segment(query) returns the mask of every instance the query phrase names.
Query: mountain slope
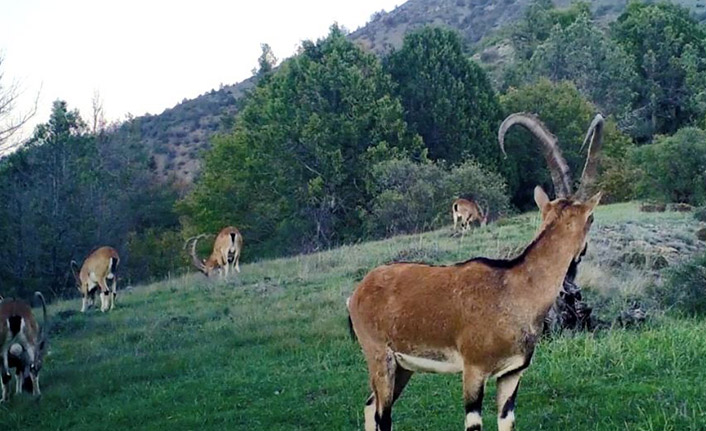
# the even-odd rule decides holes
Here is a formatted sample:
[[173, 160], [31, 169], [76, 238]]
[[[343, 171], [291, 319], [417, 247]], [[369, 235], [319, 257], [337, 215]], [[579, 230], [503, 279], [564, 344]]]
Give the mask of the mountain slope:
[[[209, 138], [221, 129], [224, 116], [231, 117], [237, 112], [238, 101], [255, 82], [251, 78], [240, 83], [209, 92], [190, 100], [186, 100], [158, 115], [148, 115], [134, 119], [132, 123], [120, 128], [124, 132], [137, 124], [140, 132], [139, 138], [154, 155], [156, 171], [160, 180], [175, 178], [188, 187], [200, 170], [200, 151], [209, 148]], [[374, 13], [370, 22], [350, 34], [351, 39], [374, 52], [381, 54], [400, 46], [405, 33], [425, 25], [438, 25], [450, 27], [459, 31], [471, 46], [520, 18], [532, 0], [409, 0], [392, 11]], [[594, 0], [590, 4], [597, 17], [604, 21], [612, 20], [621, 13], [629, 0]], [[478, 54], [477, 60], [490, 63], [504, 62], [512, 53], [501, 43], [484, 54]], [[675, 2], [691, 8], [700, 19], [706, 18], [706, 0], [675, 0]], [[556, 6], [563, 7], [570, 5], [573, 0], [554, 0]]]

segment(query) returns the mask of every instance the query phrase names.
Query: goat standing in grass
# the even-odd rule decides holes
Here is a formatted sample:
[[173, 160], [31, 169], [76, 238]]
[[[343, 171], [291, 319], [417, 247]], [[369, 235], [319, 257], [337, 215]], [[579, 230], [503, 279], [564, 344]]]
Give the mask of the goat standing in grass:
[[544, 317], [555, 302], [570, 265], [584, 250], [594, 211], [600, 200], [600, 192], [586, 200], [587, 186], [592, 184], [596, 169], [596, 157], [602, 142], [603, 118], [597, 115], [587, 136], [591, 144], [580, 188], [575, 197], [566, 197], [571, 185], [567, 167], [554, 138], [539, 120], [527, 114], [513, 114], [501, 126], [501, 147], [504, 134], [512, 124], [521, 124], [533, 132], [544, 146], [559, 198], [552, 202], [541, 187], [535, 187], [534, 196], [542, 215], [542, 223], [534, 239], [520, 255], [510, 260], [477, 258], [451, 266], [436, 266], [412, 263], [398, 263], [380, 266], [366, 275], [348, 301], [351, 323], [363, 351], [368, 367], [372, 391], [364, 410], [366, 431], [390, 431], [392, 427], [391, 409], [414, 372], [463, 373], [463, 390], [466, 412], [465, 431], [482, 430], [481, 409], [485, 384], [489, 377], [497, 377], [498, 430], [509, 431], [514, 428], [515, 400], [521, 376], [530, 363], [538, 338], [542, 331]]

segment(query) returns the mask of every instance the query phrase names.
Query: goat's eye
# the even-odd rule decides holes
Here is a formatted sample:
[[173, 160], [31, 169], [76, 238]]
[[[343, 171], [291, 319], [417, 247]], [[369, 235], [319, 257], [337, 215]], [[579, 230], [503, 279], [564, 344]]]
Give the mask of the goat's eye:
[[594, 220], [594, 217], [592, 213], [588, 218], [587, 222], [588, 224], [592, 224]]

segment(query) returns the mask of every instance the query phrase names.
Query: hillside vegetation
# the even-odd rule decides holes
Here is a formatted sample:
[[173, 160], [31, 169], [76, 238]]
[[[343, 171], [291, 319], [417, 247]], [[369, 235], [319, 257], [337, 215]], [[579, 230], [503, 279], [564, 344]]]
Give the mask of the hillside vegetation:
[[[389, 12], [374, 13], [367, 24], [351, 33], [349, 39], [379, 55], [394, 49], [400, 48], [405, 34], [427, 25], [444, 26], [459, 32], [472, 51], [486, 50], [485, 57], [477, 56], [478, 61], [494, 66], [499, 56], [507, 59], [509, 45], [502, 35], [514, 23], [522, 17], [531, 0], [410, 0]], [[244, 96], [254, 86], [254, 78], [212, 90], [192, 99], [186, 99], [179, 104], [158, 114], [150, 114], [134, 118], [129, 123], [138, 125], [141, 133], [140, 142], [155, 156], [158, 179], [164, 181], [173, 177], [189, 186], [201, 170], [200, 152], [210, 147], [210, 139], [216, 132], [224, 130], [222, 119], [235, 115]], [[596, 18], [604, 23], [614, 20], [625, 8], [629, 0], [595, 0], [589, 3]], [[706, 20], [706, 0], [675, 0], [671, 2], [689, 8], [700, 21]], [[554, 4], [562, 8], [568, 7], [574, 0], [554, 0]], [[491, 42], [474, 46], [486, 37]]]
[[[112, 245], [120, 254], [122, 275], [131, 284], [158, 280], [167, 275], [183, 274], [189, 268], [181, 247], [188, 237], [236, 225], [245, 239], [244, 261], [309, 253], [347, 244], [439, 228], [447, 218], [450, 202], [460, 197], [473, 199], [494, 219], [534, 207], [532, 189], [539, 184], [552, 194], [552, 180], [537, 140], [519, 126], [506, 133], [506, 157], [497, 144], [497, 131], [503, 119], [513, 112], [534, 112], [557, 138], [573, 180], [577, 180], [587, 156], [581, 142], [598, 111], [605, 116], [605, 142], [596, 186], [604, 192], [603, 203], [641, 199], [683, 203], [696, 207], [706, 205], [706, 28], [690, 10], [670, 3], [647, 4], [633, 1], [607, 22], [610, 3], [575, 2], [558, 8], [549, 0], [531, 0], [493, 9], [493, 2], [409, 2], [391, 15], [429, 6], [420, 16], [440, 16], [455, 8], [487, 9], [486, 21], [503, 27], [473, 46], [466, 31], [431, 24], [405, 34], [398, 49], [377, 54], [356, 44], [357, 36], [333, 24], [327, 36], [315, 41], [303, 41], [297, 54], [278, 64], [266, 43], [249, 87], [225, 87], [158, 116], [142, 117], [103, 130], [89, 127], [68, 102], [56, 101], [50, 117], [16, 152], [0, 160], [0, 255], [0, 293], [26, 295], [38, 289], [56, 299], [72, 294], [76, 286], [68, 267], [70, 260], [82, 261], [97, 245]], [[508, 47], [506, 61], [493, 63], [492, 47]], [[492, 14], [522, 13], [512, 24]], [[209, 241], [201, 241], [201, 254], [208, 252]]]
[[[269, 429], [284, 430], [362, 430], [362, 405], [368, 394], [366, 368], [357, 344], [349, 338], [344, 301], [360, 278], [377, 264], [393, 260], [418, 260], [449, 264], [482, 253], [496, 257], [512, 255], [530, 240], [539, 222], [537, 213], [528, 213], [479, 229], [462, 239], [450, 237], [448, 228], [417, 235], [401, 236], [294, 258], [261, 261], [244, 265], [239, 277], [226, 283], [208, 281], [196, 274], [121, 291], [118, 309], [104, 315], [93, 309], [78, 315], [79, 299], [51, 304], [51, 349], [42, 374], [43, 398], [37, 403], [25, 394], [0, 407], [0, 429], [29, 430], [83, 430], [106, 429], [175, 430]], [[650, 324], [634, 329], [615, 328], [594, 333], [568, 333], [541, 341], [532, 366], [524, 377], [518, 397], [517, 422], [518, 430], [701, 430], [706, 420], [701, 382], [706, 378], [702, 357], [706, 354], [706, 321], [667, 315], [658, 305], [650, 309]], [[625, 251], [655, 253], [670, 247], [679, 251], [665, 254], [671, 267], [704, 251], [704, 245], [691, 239], [697, 226], [692, 217], [681, 213], [639, 214], [635, 203], [599, 207], [591, 236], [591, 245], [579, 277], [587, 288], [587, 302], [622, 300], [624, 296], [648, 298], [647, 286], [659, 282], [661, 272], [623, 262], [620, 257]], [[464, 419], [459, 375], [415, 375], [395, 409], [396, 430], [458, 429]], [[496, 430], [492, 383], [485, 403], [485, 429]]]

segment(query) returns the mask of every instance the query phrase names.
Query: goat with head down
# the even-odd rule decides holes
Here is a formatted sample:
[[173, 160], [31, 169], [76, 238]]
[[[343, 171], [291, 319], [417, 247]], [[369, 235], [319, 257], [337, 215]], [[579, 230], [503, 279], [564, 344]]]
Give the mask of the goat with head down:
[[2, 385], [2, 395], [0, 402], [6, 402], [9, 398], [9, 390], [8, 386], [11, 379], [11, 369], [15, 368], [16, 380], [16, 393], [21, 393], [23, 386], [31, 389], [33, 395], [40, 396], [39, 376], [47, 349], [47, 339], [45, 330], [47, 319], [45, 299], [40, 292], [35, 292], [35, 297], [41, 301], [43, 312], [43, 323], [41, 328], [32, 312], [31, 307], [23, 301], [10, 299], [0, 302], [0, 355], [2, 356], [0, 364], [0, 378]]
[[243, 245], [243, 238], [238, 229], [232, 226], [229, 226], [222, 229], [216, 237], [211, 255], [206, 259], [199, 259], [196, 254], [196, 248], [198, 240], [209, 235], [201, 234], [187, 239], [184, 245], [185, 250], [191, 244], [189, 254], [192, 260], [193, 265], [201, 272], [208, 277], [218, 271], [221, 277], [227, 279], [231, 270], [240, 273], [239, 260]]

